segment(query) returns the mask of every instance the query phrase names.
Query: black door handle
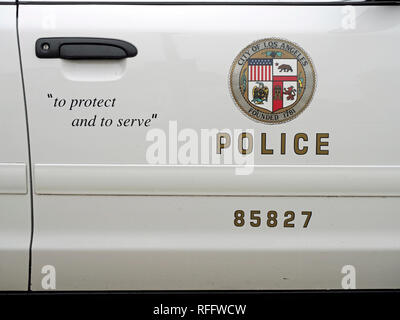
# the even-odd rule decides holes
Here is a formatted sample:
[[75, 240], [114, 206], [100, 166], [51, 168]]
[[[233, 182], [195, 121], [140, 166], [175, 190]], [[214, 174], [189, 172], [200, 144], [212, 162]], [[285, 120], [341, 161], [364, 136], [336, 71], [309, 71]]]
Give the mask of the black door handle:
[[41, 38], [36, 41], [36, 56], [39, 58], [51, 58], [74, 59], [122, 59], [137, 56], [137, 50], [135, 46], [128, 42], [116, 39], [96, 38], [90, 38], [80, 37], [76, 38], [72, 37], [55, 37], [53, 38]]

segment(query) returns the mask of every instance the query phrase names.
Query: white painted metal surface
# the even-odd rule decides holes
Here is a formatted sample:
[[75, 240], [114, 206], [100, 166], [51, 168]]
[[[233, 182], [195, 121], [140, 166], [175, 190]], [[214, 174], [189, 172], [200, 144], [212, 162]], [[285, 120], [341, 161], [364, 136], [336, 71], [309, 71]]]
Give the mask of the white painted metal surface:
[[360, 166], [256, 166], [252, 175], [234, 175], [235, 168], [231, 166], [160, 166], [138, 165], [48, 165], [36, 164], [35, 169], [35, 194], [54, 195], [189, 195], [250, 196], [382, 196], [400, 196], [400, 167], [384, 166], [380, 167]]
[[[34, 290], [41, 290], [42, 265], [55, 265], [57, 272], [57, 290], [87, 289], [284, 289], [341, 288], [341, 266], [352, 264], [358, 269], [357, 288], [395, 288], [400, 286], [400, 224], [397, 169], [400, 158], [398, 120], [400, 113], [394, 92], [398, 92], [400, 7], [355, 7], [356, 28], [344, 29], [342, 7], [218, 6], [113, 6], [23, 5], [20, 9], [20, 35], [31, 135], [32, 161], [35, 166], [34, 210], [35, 214], [35, 231], [33, 248], [32, 285]], [[236, 107], [230, 96], [227, 79], [233, 58], [250, 42], [267, 37], [278, 37], [298, 43], [312, 58], [317, 74], [317, 88], [311, 105], [296, 120], [276, 126], [267, 126], [248, 119]], [[189, 175], [178, 177], [182, 169], [170, 148], [168, 159], [172, 167], [160, 169], [149, 164], [146, 154], [151, 143], [145, 138], [152, 128], [168, 133], [175, 130], [179, 131], [188, 127], [200, 135], [201, 129], [251, 129], [255, 138], [254, 164], [260, 166], [279, 166], [288, 171], [277, 177], [278, 171], [274, 171], [271, 178], [278, 188], [256, 173], [242, 177], [228, 176], [221, 167], [214, 175], [206, 168], [188, 170]], [[139, 49], [138, 57], [124, 61], [78, 62], [36, 58], [34, 51], [35, 42], [39, 37], [78, 36], [115, 38], [131, 42]], [[235, 227], [232, 214], [237, 209], [285, 212], [312, 210], [313, 217], [309, 228], [305, 229]], [[74, 118], [150, 118], [157, 114], [150, 127], [71, 127]], [[116, 98], [116, 107], [112, 109], [73, 109], [52, 107], [56, 97], [61, 99]], [[324, 194], [324, 188], [332, 188], [332, 195], [374, 195], [380, 197], [290, 197], [300, 184], [303, 178], [302, 195]], [[315, 155], [315, 134], [322, 132], [329, 133], [329, 155]], [[309, 152], [303, 155], [293, 153], [293, 136], [301, 132], [307, 133]], [[260, 133], [267, 133], [269, 147], [276, 151], [271, 155], [261, 155], [260, 151]], [[274, 197], [248, 196], [257, 186], [274, 191]], [[281, 133], [288, 135], [287, 153], [282, 155], [279, 151]], [[304, 177], [304, 172], [320, 166], [327, 168], [321, 174]], [[175, 196], [153, 196], [165, 192], [168, 177]], [[218, 196], [221, 187], [245, 192], [229, 192], [229, 197]], [[214, 196], [206, 196], [197, 189], [210, 188]], [[239, 179], [246, 181], [245, 185], [234, 185]], [[140, 172], [130, 165], [146, 167]], [[185, 192], [199, 196], [177, 196]], [[121, 196], [140, 192], [141, 196]], [[308, 166], [300, 172], [295, 166]], [[87, 193], [107, 195], [81, 195]]]
[[0, 202], [0, 290], [27, 290], [28, 286], [30, 226], [31, 218], [29, 186], [29, 180], [27, 172], [28, 158], [28, 150], [26, 124], [17, 42], [16, 23], [16, 6], [2, 4], [0, 8], [0, 92]]
[[0, 163], [0, 194], [27, 194], [27, 171], [26, 164], [22, 163]]
[[[341, 288], [342, 273], [341, 268], [345, 265], [354, 265], [357, 270], [357, 288], [398, 288], [400, 284], [398, 273], [400, 261], [398, 212], [395, 208], [400, 205], [400, 198], [382, 198], [242, 197], [187, 197], [111, 196], [105, 197], [41, 196], [34, 250], [33, 271], [33, 290], [41, 290], [41, 266], [51, 264], [57, 269], [57, 290], [109, 290], [113, 289], [130, 290], [146, 290], [179, 289], [196, 290], [225, 289], [229, 290], [250, 289], [312, 289]], [[245, 227], [240, 229], [232, 227], [233, 211], [239, 208], [244, 210], [261, 209], [264, 213], [271, 208], [281, 214], [286, 210], [305, 208], [312, 211], [314, 216], [310, 222], [310, 229], [296, 228], [284, 229], [281, 224], [276, 228], [268, 228], [265, 224], [260, 228]]]

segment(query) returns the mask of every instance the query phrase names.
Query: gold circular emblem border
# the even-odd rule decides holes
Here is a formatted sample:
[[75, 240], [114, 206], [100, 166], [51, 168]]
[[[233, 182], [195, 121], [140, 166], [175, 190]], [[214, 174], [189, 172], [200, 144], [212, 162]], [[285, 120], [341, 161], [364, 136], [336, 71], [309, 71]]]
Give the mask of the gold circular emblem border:
[[[296, 43], [282, 38], [272, 37], [270, 38], [265, 38], [253, 41], [249, 44], [243, 49], [239, 52], [231, 65], [230, 70], [229, 81], [229, 85], [231, 96], [235, 103], [235, 104], [243, 114], [252, 120], [260, 123], [273, 125], [285, 123], [290, 121], [296, 118], [308, 107], [312, 100], [314, 96], [317, 84], [317, 78], [312, 59], [304, 49]], [[307, 60], [310, 65], [313, 78], [311, 82], [312, 88], [310, 96], [298, 112], [297, 111], [294, 115], [279, 121], [261, 120], [249, 114], [242, 106], [237, 100], [234, 90], [233, 85], [233, 73], [238, 62], [245, 50], [255, 44], [261, 42], [270, 41], [275, 39], [276, 41], [285, 42], [293, 46], [301, 52]], [[295, 104], [296, 105], [301, 102], [301, 99]], [[308, 78], [306, 82], [307, 84], [309, 79]]]

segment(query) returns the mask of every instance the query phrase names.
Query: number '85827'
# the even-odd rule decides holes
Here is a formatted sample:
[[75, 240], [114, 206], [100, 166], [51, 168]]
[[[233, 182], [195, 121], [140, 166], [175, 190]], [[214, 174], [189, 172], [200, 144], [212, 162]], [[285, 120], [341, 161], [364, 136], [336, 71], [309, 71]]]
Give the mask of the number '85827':
[[234, 211], [234, 227], [243, 227], [247, 225], [254, 227], [259, 227], [266, 226], [272, 228], [276, 227], [281, 226], [285, 228], [294, 228], [298, 226], [304, 228], [308, 228], [312, 215], [312, 211], [302, 211], [297, 214], [293, 211], [290, 210], [280, 213], [274, 210], [265, 211], [257, 210], [251, 210], [248, 212], [239, 209]]

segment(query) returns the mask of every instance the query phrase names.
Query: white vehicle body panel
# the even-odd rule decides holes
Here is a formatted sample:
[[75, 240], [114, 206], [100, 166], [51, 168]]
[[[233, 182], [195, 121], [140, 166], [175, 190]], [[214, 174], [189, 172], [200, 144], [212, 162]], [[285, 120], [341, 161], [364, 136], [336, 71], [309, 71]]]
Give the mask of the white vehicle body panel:
[[[357, 288], [398, 288], [400, 284], [400, 216], [399, 208], [400, 170], [398, 87], [399, 61], [400, 7], [354, 6], [357, 25], [354, 29], [342, 28], [343, 11], [341, 6], [238, 6], [177, 5], [169, 6], [145, 5], [25, 5], [20, 6], [19, 26], [30, 135], [34, 185], [33, 198], [35, 222], [32, 253], [32, 290], [41, 290], [42, 266], [52, 265], [57, 269], [57, 290], [111, 290], [326, 289], [341, 288], [341, 267], [354, 264], [358, 272]], [[255, 122], [243, 115], [235, 105], [230, 95], [228, 81], [230, 67], [236, 55], [251, 42], [268, 37], [277, 37], [295, 42], [307, 51], [316, 67], [317, 86], [312, 103], [297, 119], [286, 123], [271, 126]], [[173, 158], [165, 167], [148, 164], [146, 153], [151, 143], [145, 136], [154, 127], [169, 133], [171, 121], [177, 121], [177, 131], [190, 127], [200, 134], [201, 129], [254, 130], [254, 139], [267, 132], [269, 146], [277, 151], [272, 155], [261, 155], [259, 141], [255, 140], [254, 173], [237, 177], [234, 167], [205, 165], [183, 166]], [[113, 37], [130, 42], [140, 51], [135, 58], [119, 61], [70, 61], [58, 59], [37, 59], [34, 49], [38, 37]], [[235, 209], [250, 210], [313, 210], [313, 219], [308, 229], [234, 227], [232, 222]], [[74, 118], [95, 116], [116, 118], [147, 117], [158, 114], [151, 128], [130, 128], [107, 127], [75, 128], [70, 125]], [[115, 109], [73, 110], [54, 108], [50, 103], [55, 98], [117, 98]], [[298, 132], [308, 133], [310, 152], [301, 156], [293, 153], [292, 138]], [[320, 132], [329, 132], [329, 155], [316, 155], [314, 136]], [[288, 136], [287, 154], [282, 155], [278, 151], [281, 132]]]
[[0, 108], [1, 112], [0, 119], [0, 242], [0, 290], [27, 290], [28, 286], [29, 264], [29, 247], [31, 231], [31, 221], [30, 192], [28, 172], [29, 165], [28, 154], [27, 132], [18, 49], [16, 25], [16, 6], [3, 4], [0, 7], [0, 38], [1, 42], [0, 49], [0, 90], [1, 101]]

